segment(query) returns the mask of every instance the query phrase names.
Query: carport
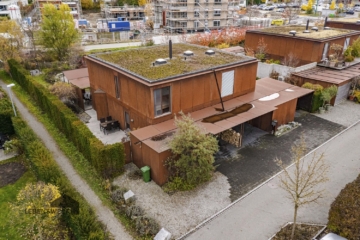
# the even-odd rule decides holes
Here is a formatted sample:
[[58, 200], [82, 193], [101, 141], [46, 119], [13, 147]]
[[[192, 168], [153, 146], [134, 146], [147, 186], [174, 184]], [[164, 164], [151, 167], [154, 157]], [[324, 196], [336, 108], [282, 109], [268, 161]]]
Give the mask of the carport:
[[307, 82], [314, 84], [319, 84], [325, 88], [334, 85], [338, 87], [338, 92], [333, 103], [331, 104], [336, 105], [348, 97], [352, 79], [356, 77], [360, 76], [360, 63], [347, 68], [342, 70], [337, 70], [324, 67], [317, 67], [303, 71], [291, 74], [297, 80], [297, 85], [301, 86]]
[[[302, 88], [269, 78], [265, 78], [257, 81], [255, 91], [224, 102], [224, 112], [219, 112], [214, 108], [220, 108], [222, 104], [219, 104], [196, 111], [190, 113], [196, 124], [202, 127], [206, 133], [217, 135], [229, 129], [236, 127], [240, 129], [240, 134], [243, 134], [244, 128], [244, 123], [248, 123], [255, 127], [268, 132], [272, 131], [272, 121], [276, 119], [280, 125], [294, 120], [297, 100], [298, 98], [313, 92], [312, 90]], [[171, 154], [170, 150], [167, 144], [169, 137], [177, 130], [173, 119], [152, 125], [136, 130], [130, 132], [130, 136], [132, 156], [132, 161], [140, 168], [146, 165], [150, 166], [152, 178], [157, 184], [162, 185], [167, 181], [167, 170], [164, 165], [165, 161]], [[253, 106], [246, 111], [223, 119], [212, 123], [202, 121], [206, 118], [224, 113], [227, 113], [244, 104], [250, 104]]]
[[[63, 72], [64, 76], [64, 81], [71, 84], [75, 87], [75, 89], [77, 96], [78, 101], [77, 102], [78, 106], [84, 110], [85, 110], [85, 106], [84, 101], [85, 100], [84, 95], [87, 91], [89, 95], [90, 93], [90, 84], [89, 80], [88, 69], [86, 68], [80, 68], [82, 69], [78, 69], [66, 71]], [[90, 103], [89, 101], [91, 100], [87, 99], [86, 103]]]

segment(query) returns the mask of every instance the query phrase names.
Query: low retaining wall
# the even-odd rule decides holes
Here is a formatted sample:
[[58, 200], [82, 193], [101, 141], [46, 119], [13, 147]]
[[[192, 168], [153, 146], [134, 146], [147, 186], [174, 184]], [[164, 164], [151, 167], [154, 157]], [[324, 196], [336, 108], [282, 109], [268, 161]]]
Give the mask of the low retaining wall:
[[279, 76], [287, 76], [294, 72], [298, 72], [306, 70], [312, 68], [316, 67], [317, 63], [315, 62], [300, 66], [295, 68], [277, 64], [269, 64], [261, 62], [258, 62], [257, 75], [257, 77], [262, 78], [269, 77], [272, 71], [275, 71], [279, 73]]

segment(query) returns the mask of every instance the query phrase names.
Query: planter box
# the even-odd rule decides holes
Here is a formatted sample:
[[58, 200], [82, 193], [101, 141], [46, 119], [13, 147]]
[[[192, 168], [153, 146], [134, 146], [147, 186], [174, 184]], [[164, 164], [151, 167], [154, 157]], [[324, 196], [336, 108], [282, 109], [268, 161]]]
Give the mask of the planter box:
[[[322, 227], [322, 229], [315, 234], [311, 239], [316, 239], [325, 231], [326, 227], [325, 225], [317, 224], [307, 223], [297, 222], [297, 226], [299, 223], [299, 225], [303, 225], [316, 226]], [[280, 229], [282, 229], [291, 224], [292, 224], [292, 222], [288, 222]], [[274, 239], [277, 233], [276, 233], [267, 240], [271, 240]]]
[[306, 70], [312, 68], [316, 67], [317, 63], [315, 62], [300, 66], [295, 68], [277, 64], [269, 64], [261, 62], [258, 62], [257, 75], [259, 78], [269, 77], [272, 71], [275, 71], [279, 73], [279, 76], [287, 76], [294, 72], [298, 72]]

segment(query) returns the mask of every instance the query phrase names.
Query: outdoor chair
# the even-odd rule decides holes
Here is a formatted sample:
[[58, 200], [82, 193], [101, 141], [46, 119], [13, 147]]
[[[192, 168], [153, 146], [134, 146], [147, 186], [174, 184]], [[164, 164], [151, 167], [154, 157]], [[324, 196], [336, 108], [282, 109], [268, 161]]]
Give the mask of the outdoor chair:
[[115, 121], [112, 125], [113, 128], [118, 128], [120, 132], [120, 125], [119, 121]]
[[102, 130], [103, 126], [102, 128], [102, 123], [106, 123], [105, 122], [106, 119], [104, 118], [100, 118], [100, 130]]
[[112, 117], [110, 116], [109, 115], [106, 119], [106, 121], [112, 121]]
[[104, 134], [108, 135], [107, 134], [109, 133], [107, 132], [112, 130], [112, 124], [108, 124], [103, 128]]

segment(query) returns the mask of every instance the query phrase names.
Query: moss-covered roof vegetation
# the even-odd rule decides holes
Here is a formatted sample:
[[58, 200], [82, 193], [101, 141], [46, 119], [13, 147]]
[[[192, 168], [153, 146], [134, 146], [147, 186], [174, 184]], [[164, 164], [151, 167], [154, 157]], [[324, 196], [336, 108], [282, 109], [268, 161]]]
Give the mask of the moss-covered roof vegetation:
[[294, 30], [297, 32], [295, 37], [302, 37], [312, 39], [323, 39], [331, 37], [339, 36], [347, 34], [352, 32], [351, 30], [339, 29], [332, 28], [329, 30], [323, 30], [321, 26], [317, 32], [310, 29], [312, 28], [310, 27], [307, 29], [311, 32], [309, 33], [303, 33], [303, 31], [307, 28], [304, 26], [277, 26], [279, 27], [274, 27], [262, 29], [260, 30], [263, 32], [271, 33], [280, 34], [291, 36], [293, 36], [289, 34], [289, 31]]
[[[197, 71], [209, 69], [219, 66], [237, 62], [241, 62], [250, 58], [238, 56], [231, 54], [218, 51], [213, 55], [206, 55], [205, 52], [207, 48], [184, 44], [173, 44], [172, 59], [169, 61], [169, 49], [168, 45], [163, 45], [145, 48], [130, 49], [122, 51], [108, 53], [89, 55], [97, 58], [115, 65], [148, 79], [148, 80], [153, 81]], [[153, 66], [153, 62], [160, 58], [168, 60], [166, 64], [157, 65]], [[187, 50], [193, 51], [194, 55], [186, 58], [183, 54]]]

